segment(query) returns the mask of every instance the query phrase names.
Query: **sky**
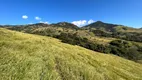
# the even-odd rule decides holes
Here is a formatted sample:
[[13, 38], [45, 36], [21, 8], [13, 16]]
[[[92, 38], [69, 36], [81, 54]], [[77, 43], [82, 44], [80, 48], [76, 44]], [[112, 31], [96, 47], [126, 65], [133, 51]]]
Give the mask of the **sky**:
[[62, 22], [69, 22], [74, 24], [80, 26], [86, 25], [97, 21], [102, 21], [108, 23], [120, 24], [132, 27], [138, 28], [142, 27], [142, 0], [0, 0], [0, 24], [3, 25], [7, 24], [11, 25], [22, 24], [44, 23], [49, 23], [47, 24]]

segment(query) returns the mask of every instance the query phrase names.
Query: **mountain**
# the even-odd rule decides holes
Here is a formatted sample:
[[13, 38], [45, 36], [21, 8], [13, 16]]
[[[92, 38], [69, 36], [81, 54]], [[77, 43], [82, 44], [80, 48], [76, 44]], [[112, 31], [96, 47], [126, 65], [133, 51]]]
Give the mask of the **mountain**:
[[113, 28], [117, 26], [119, 26], [114, 24], [105, 23], [101, 21], [97, 21], [97, 22], [92, 23], [83, 27], [84, 28], [94, 28], [108, 31], [113, 31]]
[[65, 22], [58, 22], [60, 23], [52, 24], [50, 25], [52, 26], [59, 27], [68, 28], [75, 29], [79, 29], [79, 27], [71, 23]]
[[138, 29], [126, 26], [122, 25], [114, 24], [109, 23], [105, 23], [101, 21], [97, 21], [97, 22], [92, 23], [81, 28], [86, 29], [93, 29], [94, 30], [95, 29], [104, 31], [109, 32], [131, 32], [142, 33], [142, 30], [140, 29]]
[[142, 29], [141, 28], [139, 29], [134, 28], [121, 25], [106, 23], [105, 23], [101, 21], [97, 21], [97, 22], [92, 23], [88, 25], [84, 26], [80, 28], [77, 26], [71, 23], [66, 22], [62, 22], [51, 24], [38, 23], [34, 24], [22, 25], [2, 25], [4, 26], [0, 25], [0, 27], [12, 27], [16, 28], [14, 27], [18, 28], [22, 28], [20, 27], [27, 28], [33, 28], [48, 27], [56, 27], [60, 28], [61, 26], [61, 28], [72, 29], [82, 29], [80, 30], [84, 29], [89, 30], [95, 30], [93, 29], [97, 30], [100, 30], [108, 32], [131, 32], [142, 33]]
[[142, 78], [142, 65], [138, 63], [124, 59], [120, 57], [109, 54], [104, 54], [86, 49], [78, 46], [75, 46], [67, 44], [60, 42], [60, 40], [49, 37], [42, 36], [24, 33], [9, 30], [1, 28], [0, 29], [0, 76], [0, 80], [7, 80], [11, 79], [16, 80], [121, 80], [119, 79], [126, 80], [141, 80]]
[[30, 28], [34, 28], [47, 27], [59, 27], [66, 28], [75, 29], [79, 29], [79, 27], [71, 23], [65, 22], [60, 22], [58, 23], [54, 24], [56, 23], [52, 24], [38, 23], [34, 24], [20, 25], [0, 25], [0, 27], [9, 27], [12, 28], [10, 27], [14, 28], [12, 27], [20, 28], [18, 27]]

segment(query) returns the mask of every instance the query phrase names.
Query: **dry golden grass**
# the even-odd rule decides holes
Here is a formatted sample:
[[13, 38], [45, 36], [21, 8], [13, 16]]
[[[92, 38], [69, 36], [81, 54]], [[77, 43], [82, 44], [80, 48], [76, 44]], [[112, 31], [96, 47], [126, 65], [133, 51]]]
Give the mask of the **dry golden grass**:
[[96, 52], [77, 46], [70, 45], [68, 44], [62, 43], [58, 40], [50, 37], [46, 37], [42, 36], [27, 34], [8, 30], [0, 28], [0, 80], [142, 80], [142, 65], [113, 55], [108, 54], [104, 54]]

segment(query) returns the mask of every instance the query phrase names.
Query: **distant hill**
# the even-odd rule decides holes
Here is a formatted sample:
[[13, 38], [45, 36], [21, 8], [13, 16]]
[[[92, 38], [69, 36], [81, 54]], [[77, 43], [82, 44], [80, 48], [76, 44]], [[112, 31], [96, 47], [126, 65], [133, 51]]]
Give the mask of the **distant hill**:
[[120, 57], [109, 54], [104, 54], [86, 49], [81, 47], [67, 44], [60, 42], [60, 40], [49, 37], [41, 36], [18, 32], [0, 28], [0, 80], [10, 80], [8, 79], [15, 80], [141, 80], [142, 78], [142, 65], [138, 63], [133, 62]]
[[0, 25], [0, 27], [11, 27], [9, 28], [13, 27], [17, 27], [16, 28], [20, 27], [29, 28], [34, 28], [47, 27], [59, 27], [66, 28], [75, 29], [79, 29], [79, 27], [71, 23], [65, 22], [60, 22], [58, 23], [50, 24], [38, 23], [34, 24], [20, 25]]
[[101, 21], [96, 21], [98, 22], [95, 22], [91, 24], [87, 25], [81, 28], [86, 29], [95, 29], [109, 32], [137, 32], [140, 33], [138, 32], [142, 33], [142, 30], [140, 29], [138, 29], [126, 26], [122, 25], [115, 24], [105, 23]]
[[114, 27], [119, 26], [114, 24], [105, 23], [101, 21], [97, 21], [97, 22], [92, 23], [83, 27], [84, 28], [95, 28], [100, 30], [113, 31]]
[[59, 27], [68, 28], [75, 29], [79, 29], [79, 27], [71, 23], [65, 22], [58, 22], [60, 23], [52, 24], [49, 26]]
[[71, 23], [66, 22], [62, 22], [51, 24], [38, 23], [34, 24], [22, 25], [2, 25], [4, 26], [0, 25], [0, 27], [20, 27], [29, 28], [33, 28], [48, 27], [59, 27], [71, 29], [79, 29], [83, 30], [81, 29], [91, 30], [89, 29], [94, 30], [95, 29], [104, 31], [109, 32], [137, 32], [135, 33], [139, 32], [137, 33], [142, 33], [142, 28], [138, 29], [122, 25], [107, 23], [105, 23], [101, 21], [97, 21], [95, 22], [90, 24], [82, 27], [81, 28]]

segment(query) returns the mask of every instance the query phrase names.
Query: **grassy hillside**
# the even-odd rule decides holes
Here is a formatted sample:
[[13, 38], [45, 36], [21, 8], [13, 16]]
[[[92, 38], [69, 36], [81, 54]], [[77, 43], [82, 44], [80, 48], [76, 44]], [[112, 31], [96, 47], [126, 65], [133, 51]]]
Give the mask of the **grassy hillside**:
[[87, 25], [81, 28], [86, 29], [95, 29], [105, 31], [109, 32], [107, 31], [112, 32], [129, 32], [142, 33], [142, 29], [140, 29], [129, 27], [122, 25], [115, 24], [100, 22], [102, 21], [99, 21], [95, 22], [91, 24]]
[[129, 32], [138, 33], [142, 33], [142, 29], [133, 28], [124, 26], [117, 26], [113, 29], [115, 29], [115, 31], [120, 32], [124, 32], [131, 33]]
[[116, 40], [113, 38], [111, 38], [107, 37], [109, 38], [103, 37], [101, 37], [95, 36], [96, 35], [92, 32], [88, 31], [90, 30], [86, 30], [77, 28], [72, 24], [72, 25], [68, 23], [65, 22], [64, 24], [62, 23], [53, 24], [49, 25], [45, 24], [37, 24], [29, 25], [17, 26], [19, 25], [15, 26], [6, 26], [3, 28], [7, 28], [9, 29], [18, 31], [26, 33], [36, 34], [45, 36], [49, 36], [53, 37], [61, 34], [62, 33], [77, 34], [77, 36], [84, 38], [86, 38], [91, 41], [94, 42], [102, 44], [106, 44], [112, 41], [112, 40]]
[[[122, 57], [126, 59], [133, 60], [133, 61], [141, 63], [142, 57], [142, 45], [141, 43], [142, 39], [142, 35], [139, 30], [141, 29], [135, 29], [123, 26], [116, 26], [115, 24], [111, 24], [105, 23], [99, 21], [91, 24], [89, 25], [92, 25], [93, 28], [94, 29], [85, 27], [81, 28], [76, 28], [78, 27], [70, 23], [65, 22], [61, 22], [56, 24], [46, 24], [40, 23], [29, 25], [8, 25], [10, 26], [6, 25], [2, 28], [5, 28], [22, 32], [26, 33], [42, 35], [43, 36], [48, 36], [56, 38], [61, 40], [62, 42], [74, 45], [77, 45], [91, 50], [99, 52], [108, 54], [108, 53], [116, 55]], [[96, 26], [100, 27], [101, 26], [108, 29], [109, 31], [103, 30], [96, 28]], [[113, 29], [114, 32], [110, 32], [109, 28]], [[111, 44], [111, 43], [115, 43], [116, 44]], [[84, 29], [85, 28], [87, 29]]]
[[107, 54], [103, 54], [89, 50], [86, 49], [78, 46], [73, 46], [68, 44], [62, 43], [58, 40], [50, 37], [46, 37], [42, 36], [28, 34], [12, 31], [5, 29], [0, 28], [0, 80], [142, 80], [142, 65], [116, 56]]

